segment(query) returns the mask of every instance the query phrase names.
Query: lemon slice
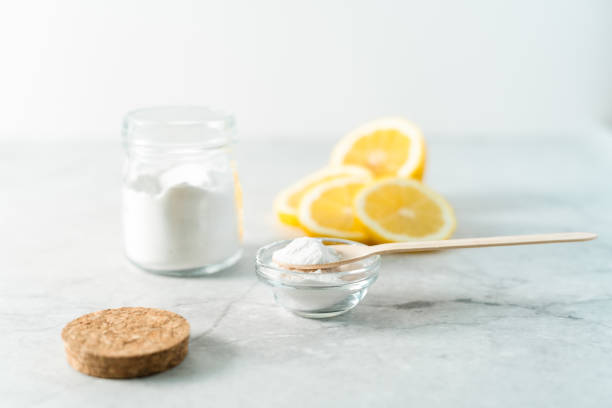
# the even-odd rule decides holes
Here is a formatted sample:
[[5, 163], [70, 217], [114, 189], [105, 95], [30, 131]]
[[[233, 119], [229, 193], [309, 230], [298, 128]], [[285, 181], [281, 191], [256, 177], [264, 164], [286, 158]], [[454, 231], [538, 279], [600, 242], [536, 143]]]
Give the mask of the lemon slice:
[[372, 178], [371, 172], [365, 168], [357, 166], [331, 166], [322, 169], [300, 180], [288, 188], [280, 192], [275, 199], [275, 210], [280, 220], [284, 223], [290, 225], [299, 225], [297, 214], [299, 205], [305, 192], [317, 185], [323, 182], [344, 177], [354, 177], [362, 179], [364, 181], [370, 181]]
[[355, 198], [355, 211], [359, 220], [367, 229], [373, 239], [378, 242], [395, 242], [421, 240], [432, 240], [445, 239], [451, 236], [456, 226], [456, 222], [453, 209], [443, 197], [418, 181], [400, 178], [392, 178], [378, 181], [361, 190]]
[[354, 178], [340, 178], [324, 182], [309, 190], [302, 198], [298, 211], [299, 224], [311, 235], [342, 238], [363, 241], [367, 239], [366, 230], [356, 217], [353, 204], [356, 194], [365, 186], [364, 179]]
[[419, 128], [411, 122], [401, 118], [383, 118], [366, 123], [355, 129], [342, 138], [332, 151], [331, 164], [336, 165], [358, 165], [369, 168], [376, 178], [389, 177], [402, 177], [422, 179], [425, 165], [425, 141]]

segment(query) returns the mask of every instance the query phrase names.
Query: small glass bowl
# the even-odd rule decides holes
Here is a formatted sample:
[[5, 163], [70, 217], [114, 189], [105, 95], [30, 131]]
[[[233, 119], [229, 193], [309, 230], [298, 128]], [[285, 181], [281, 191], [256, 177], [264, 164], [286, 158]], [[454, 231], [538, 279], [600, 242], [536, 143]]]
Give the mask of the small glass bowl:
[[[355, 307], [365, 296], [369, 287], [377, 278], [380, 265], [380, 256], [376, 255], [329, 270], [321, 270], [314, 272], [304, 272], [282, 268], [272, 261], [273, 253], [287, 245], [292, 240], [284, 240], [272, 243], [259, 249], [256, 256], [256, 273], [259, 279], [272, 287], [276, 302], [283, 307], [300, 316], [311, 318], [322, 318], [333, 317], [345, 313]], [[341, 244], [364, 245], [355, 241], [331, 238], [319, 238], [324, 244]]]

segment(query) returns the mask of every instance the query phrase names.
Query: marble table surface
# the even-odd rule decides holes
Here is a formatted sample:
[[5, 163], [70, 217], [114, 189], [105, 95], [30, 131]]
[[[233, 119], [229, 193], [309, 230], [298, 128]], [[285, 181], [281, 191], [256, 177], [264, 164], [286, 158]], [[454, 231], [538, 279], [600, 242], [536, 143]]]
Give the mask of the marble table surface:
[[[237, 152], [245, 194], [245, 256], [235, 267], [217, 275], [190, 280], [150, 275], [130, 267], [122, 255], [119, 193], [122, 153], [116, 139], [101, 142], [5, 142], [0, 145], [0, 247], [2, 264], [0, 279], [0, 407], [194, 406], [345, 407], [397, 406], [438, 407], [610, 407], [612, 403], [612, 141], [609, 137], [527, 138], [431, 137], [426, 181], [450, 200], [458, 217], [457, 237], [563, 231], [592, 231], [601, 234], [598, 240], [586, 243], [463, 250], [385, 258], [379, 279], [361, 304], [346, 315], [326, 320], [303, 319], [275, 306], [270, 289], [257, 281], [253, 269], [255, 250], [265, 243], [298, 234], [277, 224], [271, 209], [274, 194], [292, 180], [324, 164], [332, 142], [241, 141]], [[151, 306], [179, 312], [191, 322], [192, 332], [189, 355], [180, 366], [159, 375], [134, 380], [107, 380], [85, 376], [67, 366], [59, 331], [71, 319], [89, 312], [118, 306]]]

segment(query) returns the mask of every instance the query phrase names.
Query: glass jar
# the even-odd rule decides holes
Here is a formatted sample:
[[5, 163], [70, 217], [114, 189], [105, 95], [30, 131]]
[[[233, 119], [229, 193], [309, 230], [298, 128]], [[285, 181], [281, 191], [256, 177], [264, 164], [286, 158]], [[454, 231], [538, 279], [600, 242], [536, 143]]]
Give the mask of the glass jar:
[[155, 107], [130, 112], [125, 116], [123, 124], [123, 142], [126, 153], [122, 191], [123, 199], [122, 209], [124, 244], [126, 256], [133, 263], [146, 271], [169, 275], [190, 276], [214, 273], [233, 265], [241, 256], [241, 193], [234, 162], [231, 157], [231, 147], [234, 131], [234, 120], [231, 115], [204, 107]]

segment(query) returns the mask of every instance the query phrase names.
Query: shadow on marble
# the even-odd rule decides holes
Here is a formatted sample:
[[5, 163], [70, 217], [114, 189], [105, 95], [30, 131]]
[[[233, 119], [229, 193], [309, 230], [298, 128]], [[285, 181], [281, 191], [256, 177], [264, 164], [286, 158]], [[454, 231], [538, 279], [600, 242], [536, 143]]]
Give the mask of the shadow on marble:
[[151, 376], [132, 380], [145, 382], [163, 387], [167, 385], [172, 386], [178, 383], [184, 384], [188, 382], [203, 381], [212, 376], [218, 376], [219, 373], [228, 367], [235, 358], [237, 353], [234, 346], [226, 342], [219, 340], [212, 335], [205, 336], [190, 340], [189, 352], [184, 361], [178, 366], [168, 371]]
[[195, 279], [208, 279], [212, 280], [234, 278], [250, 275], [255, 276], [255, 256], [259, 247], [251, 244], [243, 245], [243, 255], [237, 263], [228, 269], [215, 274], [198, 277]]
[[127, 260], [124, 260], [125, 268], [135, 275], [147, 274], [148, 276], [160, 279], [185, 280], [213, 280], [235, 278], [251, 274], [254, 276], [254, 265], [255, 255], [259, 247], [252, 245], [244, 245], [243, 250], [244, 250], [243, 255], [239, 261], [227, 269], [210, 275], [188, 276], [173, 276], [148, 272], [141, 269]]
[[439, 300], [407, 299], [401, 302], [384, 304], [377, 303], [363, 304], [343, 315], [326, 320], [342, 325], [355, 326], [379, 330], [384, 329], [414, 328], [418, 327], [451, 324], [467, 325], [475, 324], [483, 319], [495, 318], [500, 313], [512, 316], [518, 311], [529, 314], [538, 313], [538, 308], [469, 298], [449, 298]]

